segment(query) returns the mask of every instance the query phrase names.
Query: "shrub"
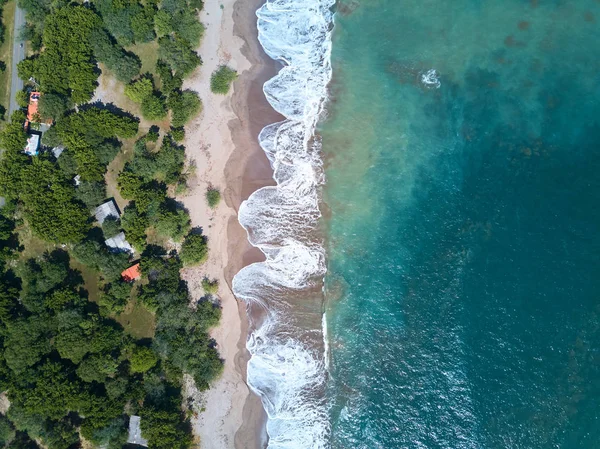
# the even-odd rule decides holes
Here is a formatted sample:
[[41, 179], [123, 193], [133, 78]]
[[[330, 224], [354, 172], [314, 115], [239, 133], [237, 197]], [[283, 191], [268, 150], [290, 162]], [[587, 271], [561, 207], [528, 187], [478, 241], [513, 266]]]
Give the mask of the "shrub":
[[182, 245], [180, 253], [180, 260], [186, 265], [196, 265], [205, 262], [208, 256], [208, 251], [207, 240], [205, 236], [199, 233], [192, 234], [189, 234], [185, 239]]
[[202, 281], [202, 287], [204, 291], [207, 295], [214, 295], [218, 292], [219, 283], [217, 279], [210, 280], [208, 277], [204, 277]]
[[178, 127], [180, 128], [171, 128], [171, 132], [170, 133], [174, 141], [178, 142], [182, 142], [185, 138], [185, 131], [183, 127]]
[[152, 126], [149, 130], [146, 136], [146, 140], [150, 142], [157, 142], [159, 138], [159, 128], [156, 126]]
[[221, 195], [219, 190], [213, 187], [211, 187], [207, 189], [206, 195], [206, 199], [209, 207], [213, 209], [217, 207], [221, 199]]
[[221, 66], [212, 74], [210, 83], [211, 91], [216, 94], [227, 94], [229, 91], [231, 83], [237, 78], [237, 72], [230, 68], [226, 66]]

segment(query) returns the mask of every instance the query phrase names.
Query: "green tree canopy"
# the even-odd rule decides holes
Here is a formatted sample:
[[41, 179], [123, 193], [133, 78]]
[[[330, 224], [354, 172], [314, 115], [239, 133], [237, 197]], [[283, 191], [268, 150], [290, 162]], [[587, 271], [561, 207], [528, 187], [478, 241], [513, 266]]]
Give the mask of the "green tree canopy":
[[27, 59], [18, 64], [19, 77], [25, 80], [34, 77], [44, 93], [55, 92], [59, 94], [70, 96], [75, 103], [85, 103], [91, 99], [97, 83], [98, 74], [96, 70], [90, 40], [92, 32], [101, 25], [101, 20], [93, 10], [82, 6], [73, 6], [69, 5], [56, 10], [46, 18], [43, 35], [43, 46], [44, 50], [39, 56]]
[[188, 75], [197, 67], [201, 64], [201, 60], [197, 53], [193, 50], [192, 46], [189, 41], [177, 36], [165, 36], [159, 39], [159, 50], [158, 52], [159, 58], [169, 65], [173, 71], [182, 76]]
[[202, 104], [196, 92], [190, 90], [186, 90], [182, 92], [174, 92], [169, 96], [168, 105], [172, 112], [172, 116], [171, 125], [176, 128], [184, 126], [186, 124], [201, 111]]
[[153, 94], [154, 87], [152, 80], [148, 77], [142, 77], [126, 85], [124, 93], [128, 98], [137, 103], [142, 103], [142, 101]]
[[185, 239], [181, 247], [180, 258], [185, 265], [196, 265], [205, 262], [208, 256], [208, 246], [206, 237], [200, 233], [190, 233]]
[[136, 373], [143, 373], [149, 370], [155, 366], [158, 361], [158, 358], [152, 349], [142, 346], [136, 346], [131, 356], [130, 361], [130, 368], [131, 372]]

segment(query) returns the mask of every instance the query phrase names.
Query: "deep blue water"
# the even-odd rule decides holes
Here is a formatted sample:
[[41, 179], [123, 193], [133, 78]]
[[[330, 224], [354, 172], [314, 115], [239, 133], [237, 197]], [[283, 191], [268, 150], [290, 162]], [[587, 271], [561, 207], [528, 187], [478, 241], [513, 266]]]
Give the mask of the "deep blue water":
[[[326, 224], [328, 246], [327, 313], [331, 360], [329, 388], [333, 448], [600, 448], [600, 2], [593, 0], [562, 1], [420, 0], [344, 0], [337, 14], [332, 58], [334, 75], [328, 118], [321, 124], [328, 182], [323, 197], [329, 209]], [[435, 68], [439, 86], [424, 83], [422, 76]]]

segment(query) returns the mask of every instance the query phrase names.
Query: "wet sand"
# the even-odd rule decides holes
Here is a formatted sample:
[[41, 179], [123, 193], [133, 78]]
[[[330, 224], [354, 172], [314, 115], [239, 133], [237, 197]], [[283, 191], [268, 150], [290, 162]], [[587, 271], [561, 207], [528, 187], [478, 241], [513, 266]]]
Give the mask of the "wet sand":
[[[205, 392], [196, 392], [192, 385], [188, 389], [195, 413], [192, 420], [195, 433], [202, 449], [257, 449], [266, 447], [266, 415], [259, 398], [248, 389], [246, 382], [248, 321], [245, 303], [236, 300], [231, 289], [232, 278], [243, 266], [264, 259], [263, 254], [248, 243], [246, 233], [237, 220], [237, 213], [241, 203], [253, 192], [261, 187], [274, 184], [271, 167], [258, 142], [258, 135], [264, 126], [283, 119], [268, 104], [262, 90], [263, 83], [278, 72], [277, 64], [265, 55], [257, 39], [256, 10], [265, 0], [225, 0], [218, 3], [206, 3], [200, 19], [206, 26], [206, 32], [198, 52], [203, 57], [204, 64], [184, 86], [199, 92], [204, 105], [203, 113], [188, 127], [185, 143], [191, 168], [188, 192], [179, 198], [189, 210], [193, 226], [202, 227], [209, 240], [209, 260], [201, 266], [182, 270], [194, 298], [202, 296], [201, 281], [204, 276], [218, 279], [220, 283], [218, 295], [222, 306], [221, 324], [211, 331], [224, 362], [224, 374]], [[223, 63], [238, 71], [239, 76], [233, 85], [233, 91], [226, 96], [216, 96], [209, 91], [210, 74]], [[215, 210], [208, 209], [204, 196], [208, 186], [220, 188], [224, 199]]]

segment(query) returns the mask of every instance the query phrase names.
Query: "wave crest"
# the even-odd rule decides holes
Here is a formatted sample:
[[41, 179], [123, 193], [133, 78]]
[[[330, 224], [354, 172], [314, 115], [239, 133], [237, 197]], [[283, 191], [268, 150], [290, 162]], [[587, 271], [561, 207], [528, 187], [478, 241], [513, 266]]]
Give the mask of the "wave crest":
[[252, 356], [248, 364], [248, 384], [260, 396], [268, 417], [269, 448], [305, 449], [326, 447], [329, 430], [329, 422], [323, 394], [325, 379], [325, 364], [323, 351], [310, 344], [318, 334], [322, 344], [322, 330], [300, 325], [293, 313], [289, 298], [302, 291], [315, 286], [326, 272], [325, 252], [316, 234], [319, 217], [319, 189], [324, 181], [319, 139], [315, 137], [315, 128], [327, 97], [327, 85], [331, 78], [330, 55], [333, 0], [268, 0], [257, 12], [260, 43], [271, 58], [282, 62], [284, 66], [277, 75], [265, 83], [263, 90], [269, 102], [286, 120], [266, 126], [259, 135], [259, 141], [271, 164], [277, 186], [258, 189], [240, 207], [238, 219], [247, 232], [250, 243], [260, 249], [266, 255], [266, 261], [252, 264], [242, 269], [233, 279], [233, 292], [250, 306], [258, 306], [263, 312], [260, 322], [256, 322], [246, 345]]

